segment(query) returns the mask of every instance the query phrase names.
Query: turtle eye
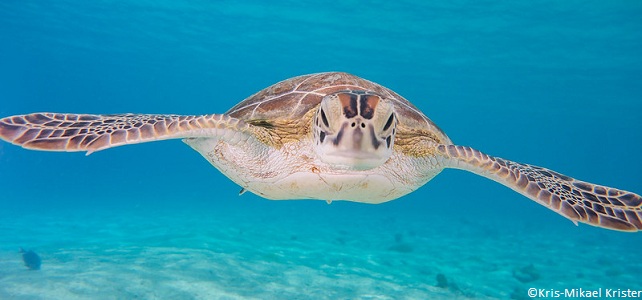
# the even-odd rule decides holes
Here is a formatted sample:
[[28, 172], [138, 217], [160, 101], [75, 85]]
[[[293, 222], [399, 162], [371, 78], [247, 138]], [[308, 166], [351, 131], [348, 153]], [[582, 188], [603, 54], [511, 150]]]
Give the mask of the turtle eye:
[[391, 114], [389, 118], [383, 128], [383, 131], [385, 131], [389, 129], [392, 124], [394, 120], [394, 114]]
[[323, 124], [327, 127], [329, 127], [329, 123], [326, 115], [323, 109], [321, 107], [320, 112], [321, 117]]

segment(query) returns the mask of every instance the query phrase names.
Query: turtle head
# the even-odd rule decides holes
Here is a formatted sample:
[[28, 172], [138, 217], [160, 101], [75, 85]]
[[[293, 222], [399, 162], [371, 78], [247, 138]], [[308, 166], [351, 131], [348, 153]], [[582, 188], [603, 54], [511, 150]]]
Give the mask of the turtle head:
[[326, 95], [322, 100], [315, 117], [313, 128], [315, 147], [317, 153], [322, 161], [331, 165], [352, 169], [361, 170], [371, 169], [381, 165], [387, 161], [392, 154], [397, 123], [398, 123], [393, 103], [389, 100], [375, 93], [363, 91], [341, 91], [333, 94]]

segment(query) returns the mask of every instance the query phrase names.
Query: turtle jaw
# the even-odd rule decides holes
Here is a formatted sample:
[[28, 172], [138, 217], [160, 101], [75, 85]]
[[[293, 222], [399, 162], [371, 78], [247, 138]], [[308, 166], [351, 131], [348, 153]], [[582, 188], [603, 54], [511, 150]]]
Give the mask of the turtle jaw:
[[321, 160], [326, 163], [342, 169], [361, 170], [368, 170], [379, 166], [385, 163], [389, 157], [384, 157], [369, 153], [365, 153], [361, 151], [340, 151], [325, 153], [325, 155], [321, 156]]

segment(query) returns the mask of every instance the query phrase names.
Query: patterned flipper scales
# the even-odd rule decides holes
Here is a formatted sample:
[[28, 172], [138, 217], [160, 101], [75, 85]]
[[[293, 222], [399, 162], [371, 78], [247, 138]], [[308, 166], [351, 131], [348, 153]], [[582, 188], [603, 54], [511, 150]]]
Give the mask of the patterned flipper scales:
[[[122, 145], [169, 139], [204, 137], [223, 139], [233, 143], [256, 142], [261, 139], [260, 127], [256, 127], [234, 118], [224, 115], [180, 116], [176, 115], [148, 115], [136, 114], [102, 115], [35, 113], [0, 119], [0, 138], [28, 149], [56, 151], [86, 151], [90, 153], [108, 148]], [[642, 230], [642, 198], [638, 195], [630, 192], [583, 182], [544, 168], [514, 162], [490, 156], [468, 147], [449, 145], [439, 145], [436, 150], [444, 167], [457, 168], [473, 172], [503, 184], [510, 188], [576, 222], [584, 222], [595, 226], [624, 231], [635, 231]]]
[[547, 169], [490, 156], [469, 147], [450, 145], [439, 145], [437, 149], [438, 153], [443, 159], [445, 167], [467, 170], [500, 183], [564, 216], [576, 223], [581, 222], [600, 227], [623, 231], [635, 231], [642, 230], [642, 198], [635, 193], [580, 181]]
[[224, 139], [239, 142], [247, 141], [255, 138], [250, 125], [240, 120], [224, 115], [217, 114], [197, 116], [131, 114], [100, 115], [78, 114], [39, 113], [24, 115], [12, 116], [0, 120], [0, 138], [17, 145], [30, 149], [54, 151], [86, 151], [90, 153], [108, 148], [129, 144], [141, 143], [158, 140], [201, 137], [207, 137]]

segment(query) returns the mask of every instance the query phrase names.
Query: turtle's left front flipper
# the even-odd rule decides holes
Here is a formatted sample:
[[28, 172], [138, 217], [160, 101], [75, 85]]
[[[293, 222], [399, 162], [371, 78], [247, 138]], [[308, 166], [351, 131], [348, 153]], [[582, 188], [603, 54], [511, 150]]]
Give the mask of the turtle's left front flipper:
[[231, 141], [238, 145], [248, 142], [255, 143], [268, 135], [262, 135], [262, 129], [230, 116], [218, 114], [195, 116], [139, 114], [96, 115], [82, 114], [34, 113], [7, 117], [0, 120], [0, 138], [9, 142], [29, 149], [51, 151], [85, 151], [89, 153], [109, 148], [124, 145], [171, 139], [205, 137]]
[[436, 149], [444, 167], [466, 170], [493, 180], [504, 185], [576, 222], [581, 222], [600, 227], [624, 231], [635, 231], [642, 230], [642, 198], [635, 193], [580, 181], [547, 169], [490, 156], [469, 147], [450, 145], [439, 145]]

